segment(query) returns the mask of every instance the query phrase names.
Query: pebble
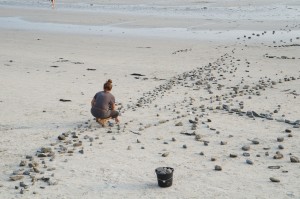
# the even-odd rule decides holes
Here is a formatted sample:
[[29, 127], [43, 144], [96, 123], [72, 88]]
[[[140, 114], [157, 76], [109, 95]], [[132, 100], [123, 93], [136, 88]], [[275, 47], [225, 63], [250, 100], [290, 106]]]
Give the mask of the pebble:
[[185, 145], [184, 143], [183, 148], [186, 149], [187, 147], [186, 143]]
[[204, 154], [204, 152], [200, 152], [200, 155], [203, 156]]
[[283, 158], [283, 154], [281, 154], [281, 153], [277, 151], [276, 153], [277, 154], [273, 156], [273, 159], [282, 159]]
[[216, 161], [216, 158], [215, 157], [211, 157], [211, 161]]
[[227, 145], [227, 142], [225, 141], [221, 141], [220, 144], [223, 145]]
[[268, 178], [272, 181], [270, 182], [280, 182], [280, 180], [276, 178], [272, 177]]
[[260, 142], [256, 140], [252, 140], [252, 144], [258, 145], [259, 143]]
[[58, 138], [60, 140], [65, 140], [67, 138], [63, 135], [59, 135]]
[[162, 154], [162, 157], [167, 157], [169, 154], [169, 152], [166, 152]]
[[246, 145], [242, 147], [242, 150], [247, 151], [251, 150], [250, 149], [250, 146], [248, 145]]
[[24, 160], [22, 160], [19, 165], [20, 166], [26, 166], [27, 162]]
[[247, 164], [253, 165], [253, 161], [248, 159], [246, 161]]
[[175, 142], [176, 140], [176, 138], [172, 137], [172, 141]]
[[299, 163], [300, 162], [299, 158], [295, 156], [291, 156], [290, 159], [291, 162], [294, 163]]
[[277, 140], [279, 142], [283, 142], [284, 140], [284, 138], [282, 137], [278, 137]]
[[137, 138], [137, 143], [141, 143], [142, 142], [138, 139]]
[[229, 156], [229, 157], [234, 158], [236, 158], [238, 155], [234, 153], [231, 153]]
[[200, 139], [201, 141], [202, 136], [200, 134], [196, 134], [195, 136], [195, 140], [199, 141]]
[[268, 166], [269, 169], [280, 169], [280, 166]]
[[248, 157], [250, 156], [250, 153], [245, 152], [244, 151], [243, 156]]
[[285, 132], [287, 133], [291, 133], [291, 130], [290, 129], [286, 129]]
[[215, 165], [215, 170], [218, 171], [222, 171], [222, 167], [218, 165]]
[[284, 149], [284, 146], [282, 145], [278, 145], [279, 150], [280, 149]]
[[174, 125], [176, 126], [183, 126], [183, 123], [181, 122], [179, 122]]

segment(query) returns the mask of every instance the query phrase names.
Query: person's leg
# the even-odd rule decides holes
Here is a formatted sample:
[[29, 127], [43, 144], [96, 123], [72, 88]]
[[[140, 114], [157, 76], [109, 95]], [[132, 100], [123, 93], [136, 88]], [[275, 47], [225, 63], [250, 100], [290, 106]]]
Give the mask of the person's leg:
[[119, 123], [120, 121], [118, 117], [119, 116], [119, 112], [117, 111], [111, 111], [110, 117], [111, 116], [114, 120], [115, 118], [116, 123]]

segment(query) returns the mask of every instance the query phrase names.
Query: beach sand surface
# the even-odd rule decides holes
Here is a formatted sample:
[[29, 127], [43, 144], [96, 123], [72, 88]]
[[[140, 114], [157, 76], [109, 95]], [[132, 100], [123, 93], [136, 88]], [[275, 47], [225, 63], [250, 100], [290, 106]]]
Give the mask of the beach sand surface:
[[[0, 1], [0, 88], [0, 155], [0, 198], [190, 198], [300, 198], [300, 162], [299, 131], [300, 119], [300, 3], [295, 0], [284, 2], [278, 0], [248, 1], [227, 0], [223, 1], [162, 0], [153, 2], [132, 0], [120, 1], [87, 1], [67, 0], [57, 1], [53, 10], [49, 1], [29, 0]], [[90, 113], [90, 103], [95, 93], [102, 90], [102, 86], [109, 78], [113, 81], [112, 93], [116, 98], [117, 107], [121, 114], [121, 123], [117, 124], [111, 119], [111, 126], [101, 127]], [[173, 184], [170, 188], [159, 188], [155, 171], [159, 167], [174, 167]], [[22, 175], [21, 180], [13, 181], [9, 178]], [[270, 177], [277, 178], [281, 182], [271, 182]], [[62, 134], [66, 135], [64, 141], [57, 138]], [[216, 165], [222, 167], [221, 171], [214, 170]]]

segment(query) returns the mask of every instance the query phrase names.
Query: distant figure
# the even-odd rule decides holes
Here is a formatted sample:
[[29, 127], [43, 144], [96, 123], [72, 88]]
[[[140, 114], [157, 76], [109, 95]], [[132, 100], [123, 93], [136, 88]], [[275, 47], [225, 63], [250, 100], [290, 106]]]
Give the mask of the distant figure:
[[103, 89], [103, 91], [97, 92], [91, 102], [91, 107], [92, 105], [91, 111], [92, 115], [96, 118], [96, 121], [104, 126], [104, 122], [105, 122], [110, 118], [114, 118], [116, 123], [119, 123], [119, 118], [118, 120], [119, 112], [115, 110], [115, 98], [110, 92], [112, 89], [112, 80], [110, 79], [104, 84]]
[[53, 9], [55, 6], [55, 0], [51, 0], [52, 6]]

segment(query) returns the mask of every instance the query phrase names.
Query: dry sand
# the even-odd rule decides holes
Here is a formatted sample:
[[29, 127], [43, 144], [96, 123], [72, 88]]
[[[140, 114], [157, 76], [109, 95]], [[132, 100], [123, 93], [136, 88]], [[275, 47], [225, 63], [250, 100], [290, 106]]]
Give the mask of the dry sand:
[[[56, 1], [56, 8], [52, 9], [49, 1], [0, 0], [0, 85], [1, 89], [0, 102], [0, 155], [0, 198], [207, 198], [300, 198], [300, 163], [292, 163], [290, 157], [300, 158], [299, 136], [300, 104], [300, 4], [296, 0], [285, 3], [274, 0], [252, 1], [248, 0], [204, 1], [164, 0], [152, 2], [146, 1], [86, 1], [68, 0]], [[115, 96], [121, 113], [121, 124], [103, 128], [95, 121], [90, 113], [90, 102], [95, 93], [101, 90], [106, 79], [112, 79], [114, 86], [112, 92]], [[159, 188], [154, 169], [163, 166], [174, 167], [173, 185], [168, 188]], [[13, 173], [25, 177], [17, 181], [9, 180]], [[62, 133], [69, 134], [65, 140], [57, 140]], [[284, 156], [280, 159], [274, 159], [277, 151]], [[41, 151], [50, 157], [36, 157]], [[250, 151], [243, 151], [241, 147], [250, 145]], [[215, 171], [215, 165], [222, 166], [222, 171]], [[270, 177], [277, 178], [280, 182], [271, 182]], [[52, 154], [41, 147], [51, 148]], [[19, 166], [20, 162], [26, 160], [25, 166]], [[145, 76], [132, 76], [134, 72]], [[236, 154], [237, 158], [231, 158], [229, 154]], [[270, 170], [269, 166], [280, 166]], [[61, 99], [72, 101], [62, 103]], [[260, 144], [252, 144], [254, 139]], [[80, 141], [82, 146], [74, 146]], [[33, 160], [25, 158], [33, 155]]]

